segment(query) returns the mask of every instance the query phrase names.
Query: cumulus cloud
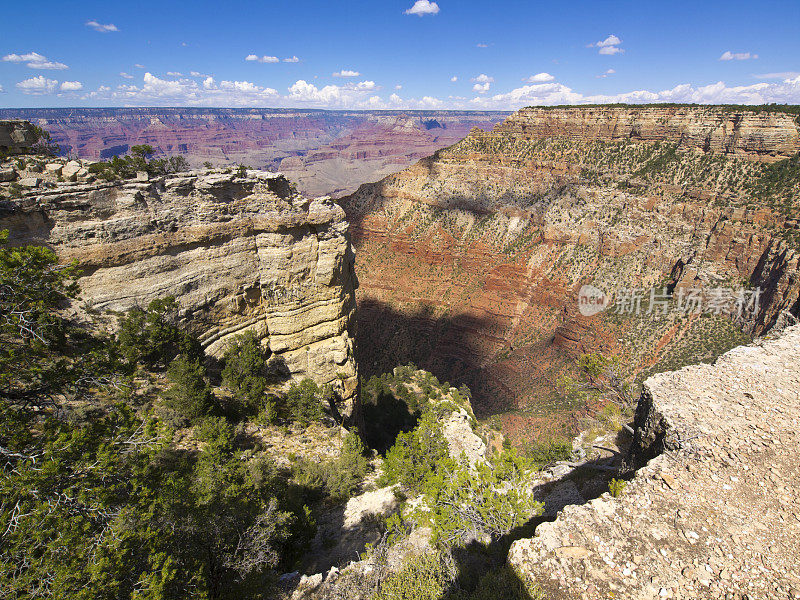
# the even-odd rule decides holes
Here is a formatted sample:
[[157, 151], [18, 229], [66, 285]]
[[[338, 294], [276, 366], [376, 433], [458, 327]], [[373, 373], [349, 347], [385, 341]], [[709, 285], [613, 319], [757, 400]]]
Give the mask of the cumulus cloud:
[[451, 82], [456, 82], [458, 81], [458, 77], [456, 76], [452, 76], [450, 79]]
[[173, 71], [169, 71], [165, 74], [168, 76], [177, 77], [181, 77], [182, 75], [182, 73]]
[[596, 76], [598, 78], [606, 78], [616, 73], [617, 72], [613, 69], [608, 69], [601, 74]]
[[285, 58], [284, 57], [283, 62], [290, 63], [297, 63], [301, 60], [296, 56], [292, 56], [292, 57]]
[[131, 79], [135, 78], [131, 75], [125, 72], [120, 72], [119, 75], [124, 78], [127, 79]]
[[135, 66], [134, 67], [141, 69], [144, 69], [145, 67], [145, 65], [137, 63], [133, 65]]
[[340, 77], [344, 78], [353, 77], [357, 77], [361, 75], [360, 71], [350, 70], [343, 69], [339, 71], [332, 74], [333, 77]]
[[5, 91], [2, 85], [0, 85], [0, 93], [4, 93]]
[[603, 40], [593, 43], [588, 44], [587, 47], [597, 47], [600, 55], [612, 55], [625, 52], [623, 48], [618, 47], [622, 44], [622, 40], [618, 36], [611, 34]]
[[434, 15], [439, 13], [440, 9], [437, 3], [426, 0], [416, 0], [413, 6], [405, 11], [404, 14], [409, 15], [416, 15], [421, 17], [427, 15]]
[[750, 52], [738, 53], [733, 53], [729, 51], [725, 51], [719, 58], [720, 61], [743, 60], [758, 59], [758, 54], [751, 54]]
[[49, 60], [47, 57], [36, 52], [31, 52], [24, 54], [16, 54], [14, 53], [3, 56], [2, 60], [6, 62], [19, 63], [25, 63], [28, 68], [36, 69], [57, 70], [64, 70], [69, 68], [66, 64]]
[[488, 48], [489, 46], [489, 44], [483, 43], [480, 43], [476, 44], [476, 47], [481, 48]]
[[398, 84], [396, 84], [394, 89], [396, 90], [400, 90], [402, 89], [402, 85]]
[[476, 77], [472, 78], [471, 81], [474, 82], [473, 89], [476, 93], [484, 94], [488, 92], [490, 88], [492, 83], [494, 82], [494, 78], [486, 75], [487, 74], [481, 74]]
[[85, 23], [85, 25], [101, 33], [116, 32], [120, 30], [115, 25], [111, 23], [107, 24], [102, 24], [95, 20], [90, 20]]
[[30, 95], [37, 95], [50, 94], [54, 92], [58, 84], [57, 80], [48, 79], [41, 75], [39, 76], [24, 80], [17, 83], [16, 86], [22, 93]]
[[[555, 81], [534, 82], [500, 93], [490, 93], [490, 87], [495, 85], [493, 78], [483, 73], [473, 78], [474, 98], [451, 96], [443, 99], [429, 96], [403, 98], [396, 89], [388, 91], [384, 97], [380, 92], [381, 88], [372, 80], [319, 87], [304, 80], [298, 80], [283, 92], [248, 81], [218, 81], [210, 75], [201, 80], [188, 78], [162, 79], [147, 72], [138, 85], [120, 85], [113, 90], [105, 86], [79, 95], [82, 99], [100, 101], [119, 105], [142, 106], [149, 105], [259, 107], [292, 108], [303, 107], [347, 109], [473, 109], [510, 110], [533, 105], [605, 103], [660, 103], [737, 104], [800, 103], [800, 75], [782, 80], [775, 78], [743, 86], [731, 86], [718, 82], [703, 86], [683, 84], [664, 90], [642, 89], [607, 95], [587, 95]], [[58, 82], [41, 77], [18, 87], [30, 93], [49, 93], [58, 90]]]
[[78, 91], [83, 89], [83, 84], [78, 81], [63, 81], [60, 86], [61, 91]]
[[471, 107], [486, 109], [513, 110], [524, 106], [537, 105], [604, 103], [664, 103], [731, 104], [767, 104], [772, 102], [792, 104], [800, 102], [800, 76], [777, 83], [763, 82], [747, 86], [729, 86], [721, 81], [708, 85], [695, 87], [689, 84], [682, 84], [670, 89], [658, 91], [638, 90], [610, 95], [584, 95], [558, 83], [550, 83], [524, 86], [505, 93], [487, 97], [476, 97], [469, 102]]
[[531, 76], [523, 80], [528, 83], [540, 83], [553, 81], [556, 78], [550, 74], [545, 72], [541, 72]]
[[271, 56], [265, 55], [260, 57], [254, 54], [250, 54], [245, 57], [245, 61], [264, 63], [276, 63], [280, 62], [279, 58], [275, 56]]

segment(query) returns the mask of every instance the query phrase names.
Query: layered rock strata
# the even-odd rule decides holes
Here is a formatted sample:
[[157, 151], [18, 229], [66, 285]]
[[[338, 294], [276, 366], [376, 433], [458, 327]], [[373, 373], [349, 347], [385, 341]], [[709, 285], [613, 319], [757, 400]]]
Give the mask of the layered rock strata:
[[353, 349], [354, 290], [356, 283], [344, 210], [327, 197], [308, 200], [299, 195], [281, 174], [250, 170], [243, 177], [237, 173], [210, 170], [182, 173], [148, 180], [145, 174], [136, 181], [101, 183], [59, 183], [41, 173], [42, 183], [0, 206], [0, 229], [9, 229], [12, 244], [44, 244], [54, 249], [63, 263], [76, 261], [84, 273], [79, 281], [83, 306], [92, 311], [125, 311], [135, 306], [145, 307], [152, 299], [175, 296], [181, 306], [183, 318], [196, 330], [208, 354], [220, 358], [233, 336], [252, 329], [270, 354], [269, 363], [275, 371], [291, 378], [309, 377], [319, 384], [332, 384], [343, 399], [352, 399], [358, 382]]
[[[529, 408], [535, 413], [533, 427], [549, 429], [552, 410], [536, 408], [549, 403], [561, 371], [582, 352], [620, 353], [635, 372], [664, 368], [665, 361], [709, 360], [742, 340], [736, 326], [756, 336], [800, 312], [800, 301], [797, 156], [800, 134], [794, 113], [741, 111], [722, 107], [578, 107], [550, 109], [522, 109], [489, 132], [474, 130], [463, 141], [377, 183], [365, 185], [342, 201], [351, 223], [358, 262], [361, 331], [373, 332], [359, 344], [360, 362], [369, 374], [391, 368], [390, 361], [414, 361], [444, 378], [473, 386], [475, 408], [480, 415], [504, 409]], [[674, 294], [681, 290], [721, 288], [732, 294], [762, 290], [756, 307], [730, 321], [674, 313], [654, 319], [646, 314], [650, 288]], [[578, 313], [578, 292], [583, 284], [592, 284], [611, 295], [620, 287], [643, 294], [642, 319], [613, 314], [618, 306], [591, 317]], [[581, 416], [571, 413], [564, 418], [573, 422]]]
[[679, 598], [751, 598], [780, 599], [800, 597], [800, 492], [800, 326], [794, 326], [776, 337], [730, 351], [714, 365], [697, 365], [647, 379], [636, 415], [636, 437], [629, 460], [635, 467], [645, 463], [616, 499], [606, 494], [581, 506], [567, 506], [555, 521], [538, 526], [535, 537], [514, 542], [508, 559], [517, 570], [534, 578], [552, 598], [588, 599], [619, 597], [634, 599]]

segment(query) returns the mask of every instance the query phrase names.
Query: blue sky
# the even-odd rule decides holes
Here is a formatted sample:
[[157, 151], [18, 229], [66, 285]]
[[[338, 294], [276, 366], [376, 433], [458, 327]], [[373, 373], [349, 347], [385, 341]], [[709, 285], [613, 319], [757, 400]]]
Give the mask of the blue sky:
[[800, 103], [800, 0], [781, 0], [753, 2], [706, 0], [658, 2], [648, 1], [516, 1], [422, 0], [222, 2], [64, 2], [8, 3], [3, 9], [6, 24], [0, 42], [0, 107], [89, 106], [248, 106], [259, 107], [515, 109], [524, 105], [599, 102], [653, 102]]

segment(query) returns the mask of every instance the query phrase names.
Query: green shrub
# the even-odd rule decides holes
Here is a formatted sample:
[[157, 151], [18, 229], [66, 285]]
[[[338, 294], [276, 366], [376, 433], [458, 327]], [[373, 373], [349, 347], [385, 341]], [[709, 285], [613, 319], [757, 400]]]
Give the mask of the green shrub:
[[214, 406], [213, 395], [205, 377], [205, 370], [197, 358], [193, 360], [179, 355], [170, 365], [168, 369], [168, 377], [172, 385], [163, 393], [165, 405], [180, 416], [193, 421], [209, 414]]
[[292, 469], [294, 482], [303, 489], [310, 499], [317, 499], [323, 496], [327, 496], [335, 501], [342, 501], [348, 499], [357, 491], [367, 472], [368, 466], [367, 460], [364, 456], [364, 447], [357, 432], [351, 431], [346, 436], [343, 443], [343, 447], [338, 458], [328, 461], [322, 461], [306, 459], [300, 459], [295, 462]]
[[394, 445], [387, 453], [383, 465], [384, 472], [381, 477], [381, 484], [388, 485], [399, 483], [416, 494], [422, 491], [426, 479], [442, 464], [451, 461], [448, 452], [447, 443], [441, 431], [441, 427], [433, 414], [427, 413], [420, 420], [417, 426], [413, 431], [399, 434]]
[[269, 422], [273, 421], [276, 415], [274, 406], [266, 406], [271, 403], [266, 396], [268, 381], [266, 375], [266, 357], [254, 332], [250, 331], [242, 335], [236, 336], [224, 355], [225, 366], [222, 372], [222, 384], [232, 391], [234, 400], [232, 408], [237, 415], [252, 415], [264, 411], [263, 418]]
[[397, 573], [390, 576], [381, 583], [379, 591], [374, 595], [372, 600], [441, 600], [452, 584], [455, 577], [440, 554], [429, 553], [412, 558]]
[[151, 369], [168, 365], [179, 354], [190, 359], [203, 357], [203, 351], [198, 340], [190, 334], [182, 330], [178, 324], [178, 305], [174, 297], [170, 296], [163, 299], [156, 299], [150, 302], [146, 310], [134, 308], [121, 318], [117, 339], [120, 354], [132, 368], [140, 362]]
[[322, 391], [313, 380], [306, 378], [299, 383], [293, 382], [290, 386], [287, 396], [286, 403], [289, 419], [303, 425], [307, 425], [312, 422], [321, 420], [324, 415], [322, 404]]
[[624, 480], [620, 480], [612, 477], [608, 484], [610, 494], [615, 498], [620, 496], [623, 492], [627, 484]]

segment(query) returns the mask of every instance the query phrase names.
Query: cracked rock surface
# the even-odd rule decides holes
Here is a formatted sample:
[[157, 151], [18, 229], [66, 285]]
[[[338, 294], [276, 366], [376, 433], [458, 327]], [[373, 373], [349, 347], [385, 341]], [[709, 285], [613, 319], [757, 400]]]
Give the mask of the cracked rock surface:
[[582, 506], [567, 506], [554, 522], [541, 524], [534, 537], [513, 543], [508, 559], [514, 567], [534, 577], [551, 598], [589, 599], [608, 598], [690, 598], [773, 599], [800, 598], [800, 363], [800, 326], [794, 326], [773, 338], [729, 351], [713, 365], [697, 365], [648, 378], [637, 413], [637, 433], [632, 459], [635, 463], [661, 452], [638, 471], [617, 499], [606, 494]]

